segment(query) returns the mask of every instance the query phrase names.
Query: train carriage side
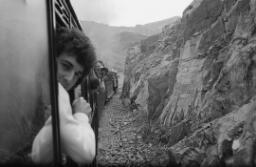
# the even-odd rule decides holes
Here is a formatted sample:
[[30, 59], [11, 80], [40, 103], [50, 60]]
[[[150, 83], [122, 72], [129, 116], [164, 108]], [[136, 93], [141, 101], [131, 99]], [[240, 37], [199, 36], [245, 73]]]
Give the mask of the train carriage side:
[[[54, 45], [53, 41], [54, 37], [54, 29], [57, 26], [65, 26], [71, 28], [75, 27], [81, 29], [81, 27], [69, 0], [1, 0], [0, 11], [0, 97], [0, 164], [11, 162], [24, 163], [28, 163], [29, 159], [28, 154], [31, 150], [32, 141], [50, 114], [53, 116], [53, 132], [55, 163], [60, 163], [60, 144], [58, 130], [57, 95], [56, 73], [56, 69], [53, 62], [54, 52]], [[74, 91], [70, 93], [74, 99], [79, 94], [85, 97], [90, 103], [95, 113], [96, 111], [95, 102], [92, 91], [90, 89], [90, 77], [88, 76], [80, 86]], [[53, 112], [51, 113], [49, 109], [50, 105]], [[95, 131], [98, 126], [93, 125]], [[97, 119], [96, 117], [91, 119]]]
[[47, 107], [51, 105], [50, 88], [49, 51], [49, 45], [47, 21], [47, 6], [46, 0], [1, 0], [0, 11], [0, 96], [0, 159], [0, 163], [13, 162], [15, 161], [20, 162], [26, 159], [26, 155], [35, 135], [44, 124], [45, 118], [44, 112]]

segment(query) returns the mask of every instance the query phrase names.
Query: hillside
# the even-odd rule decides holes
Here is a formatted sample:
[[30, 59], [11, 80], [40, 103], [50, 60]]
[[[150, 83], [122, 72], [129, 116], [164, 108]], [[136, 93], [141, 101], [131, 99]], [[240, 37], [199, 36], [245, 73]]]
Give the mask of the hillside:
[[256, 55], [256, 4], [254, 0], [194, 0], [184, 12], [181, 21], [173, 26], [165, 26], [160, 34], [146, 38], [129, 48], [127, 53], [124, 82], [122, 94], [123, 104], [135, 106], [136, 110], [145, 113], [150, 124], [147, 129], [147, 140], [152, 143], [161, 143], [168, 148], [175, 161], [183, 166], [232, 166], [253, 166], [255, 158], [256, 130]]
[[163, 27], [168, 24], [172, 24], [176, 23], [179, 19], [177, 16], [172, 18], [168, 19], [143, 25], [138, 25], [134, 27], [116, 27], [98, 23], [95, 22], [81, 21], [81, 24], [85, 32], [91, 39], [96, 49], [97, 54], [99, 59], [103, 60], [110, 68], [114, 68], [122, 73], [124, 66], [124, 64], [126, 53], [123, 49], [128, 47], [128, 45], [131, 45], [141, 40], [146, 38], [148, 36], [155, 34], [160, 33]]
[[[81, 23], [85, 31], [89, 33], [89, 34], [92, 33], [97, 34], [95, 33], [100, 32], [100, 34], [108, 33], [109, 34], [114, 34], [124, 32], [131, 32], [140, 34], [146, 36], [148, 36], [160, 33], [165, 25], [174, 24], [181, 19], [177, 16], [167, 19], [163, 20], [145, 24], [143, 25], [137, 25], [132, 27], [118, 26], [111, 26], [104, 24], [91, 21], [81, 21]], [[92, 31], [93, 29], [93, 33]]]

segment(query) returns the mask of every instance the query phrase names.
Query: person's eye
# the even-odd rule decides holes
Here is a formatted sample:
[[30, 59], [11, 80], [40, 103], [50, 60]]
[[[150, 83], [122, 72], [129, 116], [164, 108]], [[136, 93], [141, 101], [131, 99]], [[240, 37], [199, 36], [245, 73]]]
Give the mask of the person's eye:
[[73, 65], [67, 62], [62, 62], [63, 69], [67, 71], [68, 71], [72, 70], [73, 66]]

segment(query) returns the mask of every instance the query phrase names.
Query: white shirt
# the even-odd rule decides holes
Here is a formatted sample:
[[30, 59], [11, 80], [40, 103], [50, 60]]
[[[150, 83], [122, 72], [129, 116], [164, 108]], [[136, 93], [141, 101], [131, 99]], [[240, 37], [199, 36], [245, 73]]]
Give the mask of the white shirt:
[[[89, 123], [89, 119], [87, 115], [83, 113], [76, 113], [72, 115], [72, 109], [70, 103], [68, 94], [61, 84], [58, 84], [59, 92], [59, 108], [60, 124], [60, 128], [61, 148], [63, 153], [67, 155], [78, 164], [84, 164], [91, 163], [95, 156], [95, 135]], [[31, 157], [33, 162], [38, 163], [48, 163], [53, 161], [53, 145], [52, 129], [51, 125], [52, 125], [51, 117], [49, 117], [46, 122], [43, 128], [39, 132], [35, 138], [33, 142]]]

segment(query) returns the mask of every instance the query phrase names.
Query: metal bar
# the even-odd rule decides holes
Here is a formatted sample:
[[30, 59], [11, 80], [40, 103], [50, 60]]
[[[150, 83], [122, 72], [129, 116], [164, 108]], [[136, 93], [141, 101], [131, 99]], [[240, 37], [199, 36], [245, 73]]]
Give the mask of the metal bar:
[[56, 26], [55, 15], [54, 4], [54, 0], [46, 0], [47, 4], [47, 14], [49, 43], [49, 56], [50, 76], [50, 92], [51, 96], [52, 116], [52, 120], [53, 140], [54, 160], [54, 166], [61, 166], [61, 153], [60, 134], [60, 126], [58, 108], [58, 89], [56, 64], [55, 57], [56, 53], [55, 38], [55, 32]]
[[82, 32], [83, 30], [78, 19], [72, 6], [70, 2], [70, 0], [66, 0], [67, 5], [71, 7], [69, 9], [70, 11], [72, 16], [76, 22], [77, 25], [75, 26], [79, 26], [78, 27]]

